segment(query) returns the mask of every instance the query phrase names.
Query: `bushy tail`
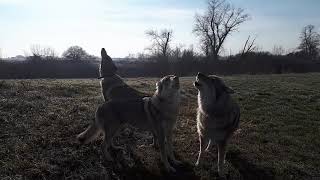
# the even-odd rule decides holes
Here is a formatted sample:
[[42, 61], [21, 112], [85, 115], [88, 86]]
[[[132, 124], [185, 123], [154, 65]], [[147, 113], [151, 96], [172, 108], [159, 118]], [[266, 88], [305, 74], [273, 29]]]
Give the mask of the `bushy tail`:
[[77, 138], [78, 141], [83, 144], [86, 144], [92, 141], [98, 137], [101, 131], [101, 130], [97, 125], [95, 121], [86, 129], [86, 130], [78, 135]]

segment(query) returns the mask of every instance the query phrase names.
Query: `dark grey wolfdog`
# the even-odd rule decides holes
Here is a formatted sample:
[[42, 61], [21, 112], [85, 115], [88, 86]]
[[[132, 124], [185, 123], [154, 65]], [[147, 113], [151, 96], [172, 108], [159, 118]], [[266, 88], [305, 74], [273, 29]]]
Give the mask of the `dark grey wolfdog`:
[[193, 85], [198, 89], [198, 99], [197, 122], [197, 128], [199, 136], [200, 148], [198, 158], [196, 164], [198, 166], [201, 158], [203, 149], [205, 148], [208, 150], [213, 140], [216, 143], [218, 148], [218, 172], [221, 176], [224, 174], [223, 169], [223, 165], [225, 161], [225, 158], [227, 142], [239, 126], [240, 112], [240, 108], [238, 104], [231, 98], [230, 94], [234, 92], [230, 87], [226, 86], [222, 79], [216, 76], [207, 76], [199, 72]]
[[113, 160], [108, 151], [108, 149], [112, 143], [112, 138], [123, 125], [128, 124], [143, 130], [150, 130], [158, 139], [160, 150], [160, 154], [161, 160], [166, 170], [173, 173], [175, 170], [169, 163], [168, 158], [176, 165], [181, 164], [181, 162], [175, 159], [173, 151], [172, 137], [178, 113], [180, 98], [180, 91], [179, 78], [172, 75], [168, 75], [161, 79], [156, 85], [156, 90], [153, 96], [151, 97], [121, 100], [113, 100], [107, 101], [98, 107], [95, 116], [95, 120], [85, 131], [78, 135], [79, 142], [84, 143], [88, 143], [97, 137], [100, 133], [100, 132], [104, 134], [104, 140], [102, 147], [106, 160]]
[[99, 79], [101, 79], [101, 83], [102, 93], [105, 101], [112, 99], [129, 99], [142, 98], [146, 96], [148, 96], [147, 95], [127, 85], [120, 76], [116, 74], [117, 68], [112, 60], [110, 56], [108, 56], [104, 48], [102, 48], [101, 53], [102, 60], [101, 62], [100, 71], [100, 75]]

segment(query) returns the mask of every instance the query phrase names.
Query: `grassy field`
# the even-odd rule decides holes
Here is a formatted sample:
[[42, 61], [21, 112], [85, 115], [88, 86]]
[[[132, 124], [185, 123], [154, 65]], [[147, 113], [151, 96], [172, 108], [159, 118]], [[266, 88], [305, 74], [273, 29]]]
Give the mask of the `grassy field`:
[[[84, 130], [93, 119], [95, 108], [103, 102], [98, 80], [4, 80], [0, 82], [0, 179], [108, 179], [218, 179], [216, 170], [217, 158], [216, 148], [205, 154], [201, 165], [197, 168], [193, 166], [197, 157], [198, 147], [198, 141], [196, 129], [196, 91], [192, 84], [193, 78], [181, 78], [183, 99], [174, 139], [174, 144], [177, 156], [184, 162], [184, 166], [178, 168], [178, 173], [174, 175], [163, 175], [160, 169], [161, 165], [158, 151], [151, 146], [152, 136], [148, 133], [135, 131], [126, 127], [115, 140], [128, 150], [112, 152], [118, 161], [114, 163], [103, 162], [100, 147], [101, 139], [87, 145], [80, 145], [75, 141], [75, 136]], [[311, 179], [315, 177], [320, 178], [320, 74], [313, 74], [261, 75], [245, 75], [224, 77], [227, 84], [233, 87], [237, 93], [233, 96], [239, 103], [242, 111], [240, 129], [234, 136], [228, 149], [226, 166], [228, 170], [227, 179]], [[131, 85], [137, 89], [152, 94], [157, 78], [135, 78], [126, 80]]]

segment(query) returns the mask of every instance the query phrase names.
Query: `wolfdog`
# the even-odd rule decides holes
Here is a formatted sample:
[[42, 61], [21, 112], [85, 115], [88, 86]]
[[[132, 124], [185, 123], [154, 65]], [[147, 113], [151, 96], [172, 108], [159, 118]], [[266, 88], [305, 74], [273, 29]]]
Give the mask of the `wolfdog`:
[[117, 68], [113, 62], [110, 56], [108, 56], [104, 48], [102, 48], [101, 53], [102, 59], [100, 67], [100, 75], [99, 79], [103, 79], [101, 81], [102, 93], [105, 101], [112, 99], [128, 99], [141, 98], [145, 96], [147, 96], [141, 92], [140, 92], [129, 86], [124, 82], [120, 76], [116, 74]]
[[198, 99], [197, 122], [197, 131], [198, 129], [200, 147], [199, 154], [197, 159], [196, 166], [199, 165], [202, 154], [204, 148], [209, 149], [211, 141], [213, 141], [217, 144], [218, 152], [218, 172], [221, 176], [223, 173], [223, 166], [225, 162], [225, 159], [227, 142], [238, 127], [239, 125], [240, 113], [240, 109], [238, 104], [231, 98], [230, 94], [235, 93], [230, 87], [226, 86], [222, 79], [216, 76], [207, 76], [201, 73], [198, 73], [194, 85], [198, 90]]
[[104, 135], [104, 139], [102, 147], [106, 160], [112, 161], [113, 159], [107, 150], [111, 146], [112, 139], [116, 132], [125, 124], [129, 124], [143, 130], [150, 130], [159, 141], [161, 159], [166, 171], [174, 172], [175, 170], [169, 163], [168, 158], [175, 164], [180, 164], [180, 161], [176, 160], [173, 151], [173, 145], [172, 141], [173, 131], [177, 119], [180, 97], [180, 91], [179, 78], [173, 75], [169, 75], [164, 77], [156, 83], [156, 91], [152, 97], [146, 97], [138, 99], [132, 99], [110, 100], [99, 106], [96, 111], [95, 120], [85, 131], [78, 135], [79, 142], [84, 143], [88, 143], [97, 137], [101, 131]]

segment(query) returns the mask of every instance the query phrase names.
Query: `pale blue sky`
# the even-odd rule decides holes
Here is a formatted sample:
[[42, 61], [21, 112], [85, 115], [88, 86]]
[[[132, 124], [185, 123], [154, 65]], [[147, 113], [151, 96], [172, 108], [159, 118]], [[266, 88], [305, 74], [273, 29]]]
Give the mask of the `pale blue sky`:
[[[152, 28], [156, 29], [169, 28], [174, 31], [174, 44], [184, 44], [186, 48], [193, 44], [194, 48], [198, 48], [198, 40], [192, 32], [195, 13], [201, 13], [206, 7], [206, 0], [109, 0], [0, 0], [0, 46], [3, 56], [13, 56], [28, 53], [31, 45], [39, 45], [53, 48], [61, 55], [70, 45], [78, 45], [84, 48], [90, 54], [99, 55], [100, 47], [105, 47], [108, 53], [113, 57], [123, 57], [131, 53], [143, 52], [150, 43], [145, 34], [146, 30]], [[241, 7], [251, 15], [251, 20], [241, 25], [238, 32], [234, 33], [227, 41], [225, 47], [225, 54], [238, 52], [249, 34], [257, 37], [256, 43], [264, 50], [272, 50], [274, 45], [281, 45], [290, 50], [298, 46], [299, 34], [303, 26], [310, 24], [314, 24], [320, 33], [320, 0], [314, 0], [229, 0], [237, 7]]]

